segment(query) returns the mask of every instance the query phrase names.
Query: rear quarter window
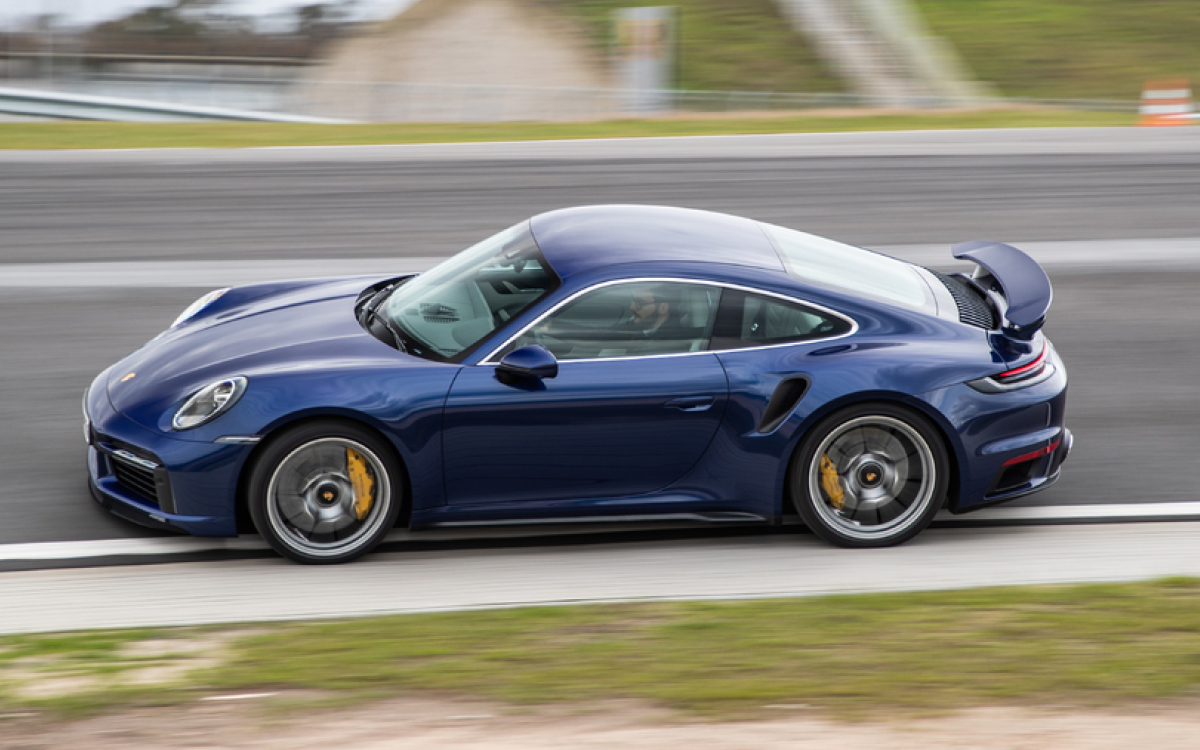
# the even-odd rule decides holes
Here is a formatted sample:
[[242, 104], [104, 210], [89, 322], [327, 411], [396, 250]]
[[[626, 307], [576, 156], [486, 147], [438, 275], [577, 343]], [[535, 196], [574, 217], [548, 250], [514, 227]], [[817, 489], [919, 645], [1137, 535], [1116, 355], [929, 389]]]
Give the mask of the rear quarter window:
[[845, 319], [797, 302], [730, 289], [723, 292], [710, 347], [713, 351], [774, 345], [835, 337], [851, 332], [852, 324]]

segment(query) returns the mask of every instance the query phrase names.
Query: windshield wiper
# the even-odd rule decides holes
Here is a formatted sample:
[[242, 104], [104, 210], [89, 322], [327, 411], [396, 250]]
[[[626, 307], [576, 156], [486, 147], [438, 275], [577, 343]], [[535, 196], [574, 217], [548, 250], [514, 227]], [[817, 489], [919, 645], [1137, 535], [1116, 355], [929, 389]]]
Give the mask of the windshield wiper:
[[368, 321], [372, 319], [378, 320], [392, 336], [398, 350], [407, 353], [408, 349], [404, 341], [403, 336], [393, 322], [385, 315], [379, 312], [380, 308], [394, 290], [408, 279], [404, 279], [388, 285], [376, 292], [362, 307], [359, 314], [360, 325], [366, 326]]
[[369, 314], [373, 312], [386, 301], [387, 297], [400, 285], [401, 281], [396, 281], [378, 290], [361, 306], [359, 314], [360, 324], [364, 323]]
[[392, 336], [398, 350], [407, 354], [408, 349], [400, 332], [393, 322], [374, 308], [364, 308], [364, 320], [374, 319], [380, 322], [383, 326]]

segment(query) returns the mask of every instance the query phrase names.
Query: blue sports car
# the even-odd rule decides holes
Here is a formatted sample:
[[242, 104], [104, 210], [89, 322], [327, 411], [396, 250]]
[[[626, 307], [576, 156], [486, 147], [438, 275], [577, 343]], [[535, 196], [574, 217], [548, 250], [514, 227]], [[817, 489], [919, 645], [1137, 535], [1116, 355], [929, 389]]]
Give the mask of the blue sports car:
[[282, 555], [305, 564], [347, 561], [370, 551], [397, 523], [416, 528], [465, 523], [667, 517], [778, 523], [795, 512], [819, 537], [850, 548], [898, 545], [920, 532], [943, 506], [956, 514], [1042, 490], [1056, 480], [1073, 439], [1063, 424], [1067, 373], [1041, 329], [1053, 292], [1039, 264], [1014, 247], [986, 241], [956, 245], [954, 256], [977, 265], [973, 275], [946, 275], [856, 247], [744, 218], [695, 210], [642, 206], [592, 206], [547, 212], [496, 234], [420, 275], [292, 281], [215, 290], [195, 302], [162, 334], [94, 379], [84, 400], [91, 491], [101, 505], [138, 523], [200, 535], [233, 535], [252, 526]]

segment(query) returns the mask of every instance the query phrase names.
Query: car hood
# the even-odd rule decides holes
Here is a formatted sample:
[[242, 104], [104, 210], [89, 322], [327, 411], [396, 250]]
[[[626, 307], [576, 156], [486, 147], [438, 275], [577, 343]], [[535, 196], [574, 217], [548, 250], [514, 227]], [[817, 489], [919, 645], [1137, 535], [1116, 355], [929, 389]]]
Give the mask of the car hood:
[[292, 371], [361, 367], [384, 360], [393, 366], [415, 361], [366, 333], [354, 318], [356, 295], [381, 278], [356, 277], [348, 279], [325, 279], [234, 288], [196, 317], [162, 334], [109, 370], [107, 393], [114, 409], [146, 427], [160, 430], [169, 429], [170, 414], [199, 388], [224, 378], [242, 375], [251, 378], [251, 388], [255, 376], [273, 376]]

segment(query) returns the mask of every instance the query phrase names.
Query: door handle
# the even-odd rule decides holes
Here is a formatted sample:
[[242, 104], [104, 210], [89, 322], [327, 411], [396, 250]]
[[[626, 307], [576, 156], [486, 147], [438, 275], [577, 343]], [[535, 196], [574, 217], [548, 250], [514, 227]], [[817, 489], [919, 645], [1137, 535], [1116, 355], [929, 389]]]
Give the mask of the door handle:
[[700, 412], [708, 410], [714, 404], [714, 398], [711, 396], [694, 396], [692, 397], [683, 397], [670, 400], [665, 405], [666, 407], [688, 412]]

